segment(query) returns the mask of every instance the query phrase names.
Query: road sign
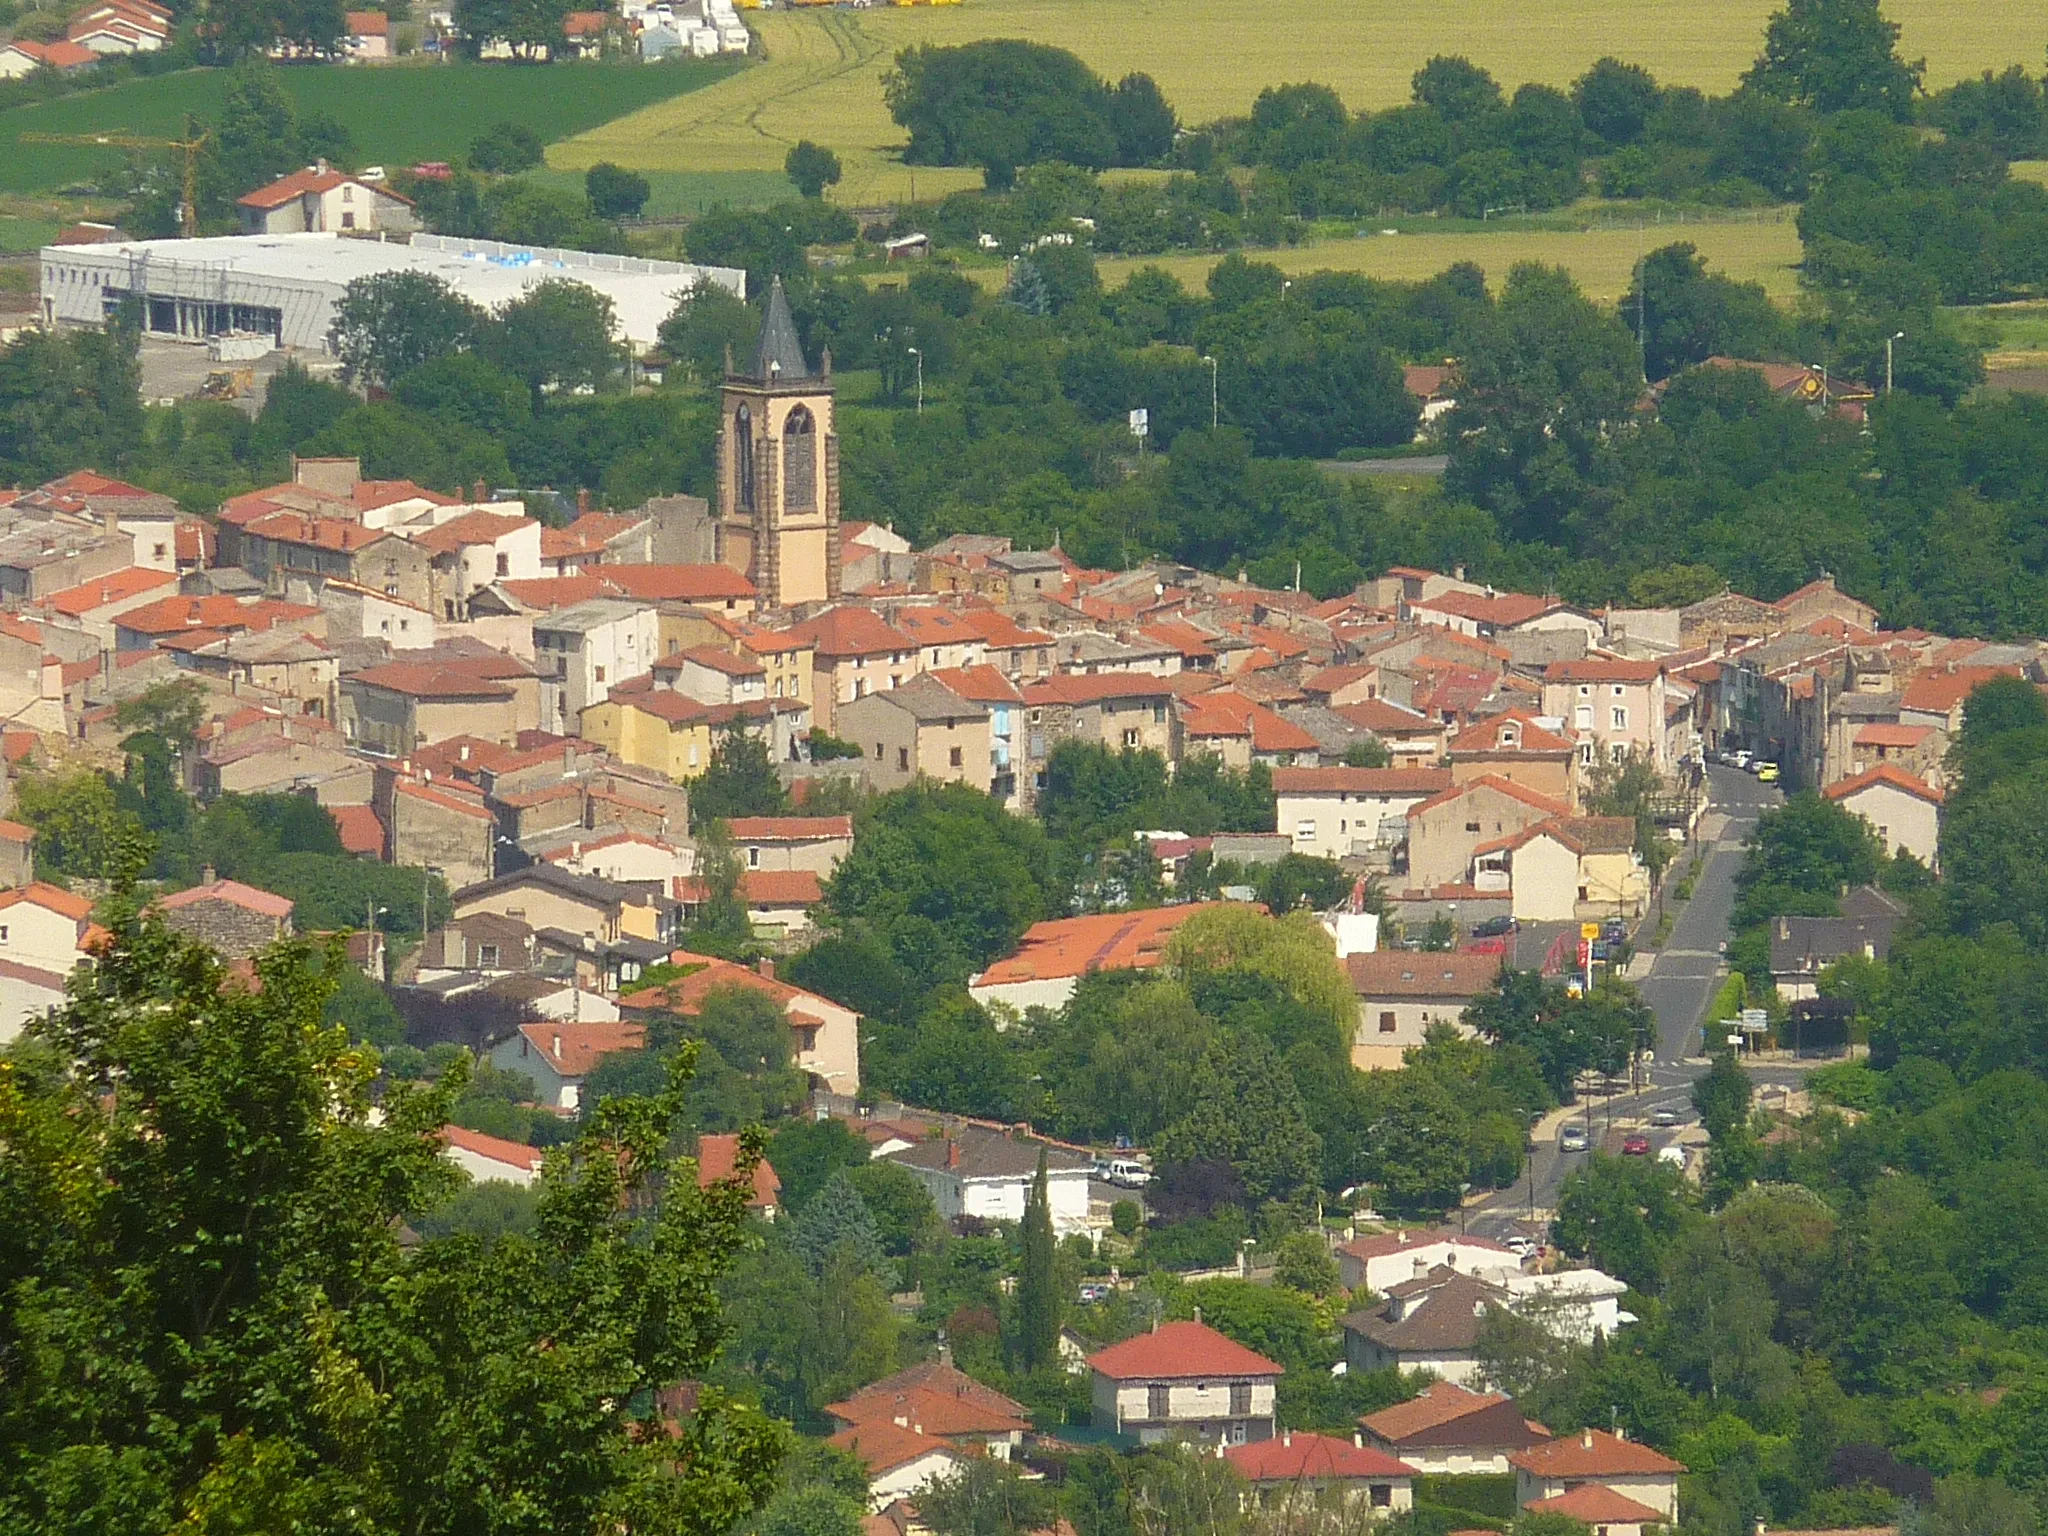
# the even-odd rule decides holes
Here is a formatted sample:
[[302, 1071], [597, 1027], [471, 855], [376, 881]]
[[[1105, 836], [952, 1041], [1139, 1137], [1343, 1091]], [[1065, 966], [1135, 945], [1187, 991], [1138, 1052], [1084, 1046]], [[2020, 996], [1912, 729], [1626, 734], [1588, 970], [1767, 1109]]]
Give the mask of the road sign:
[[1581, 925], [1581, 936], [1583, 940], [1591, 941], [1599, 939], [1601, 935], [1601, 925], [1594, 922], [1588, 922]]
[[1149, 413], [1147, 408], [1136, 408], [1128, 412], [1129, 431], [1132, 436], [1142, 438], [1149, 433]]
[[1739, 1017], [1744, 1030], [1750, 1032], [1760, 1032], [1768, 1027], [1768, 1015], [1764, 1009], [1748, 1008], [1741, 1010]]

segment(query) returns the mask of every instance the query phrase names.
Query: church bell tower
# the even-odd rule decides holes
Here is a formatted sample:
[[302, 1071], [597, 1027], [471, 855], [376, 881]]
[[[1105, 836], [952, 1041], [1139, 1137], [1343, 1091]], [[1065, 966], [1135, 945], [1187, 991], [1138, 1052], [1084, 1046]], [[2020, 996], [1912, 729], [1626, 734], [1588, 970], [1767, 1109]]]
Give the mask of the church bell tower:
[[829, 349], [815, 375], [804, 355], [779, 277], [771, 286], [758, 343], [745, 369], [728, 368], [723, 387], [718, 457], [720, 526], [748, 532], [745, 568], [764, 606], [777, 607], [836, 599], [840, 594], [840, 479]]

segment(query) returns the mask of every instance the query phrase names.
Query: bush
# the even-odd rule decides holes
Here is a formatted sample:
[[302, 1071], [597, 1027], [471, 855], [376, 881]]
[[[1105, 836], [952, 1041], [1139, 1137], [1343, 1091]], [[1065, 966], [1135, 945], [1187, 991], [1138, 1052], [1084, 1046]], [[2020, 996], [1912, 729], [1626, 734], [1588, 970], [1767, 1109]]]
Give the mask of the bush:
[[544, 145], [532, 128], [512, 122], [499, 122], [471, 141], [468, 158], [473, 169], [500, 174], [513, 174], [539, 166], [544, 160]]
[[1414, 1491], [1417, 1504], [1426, 1503], [1503, 1522], [1513, 1520], [1519, 1511], [1515, 1495], [1516, 1480], [1512, 1474], [1481, 1474], [1477, 1475], [1427, 1475], [1416, 1478]]
[[1128, 1238], [1137, 1233], [1143, 1218], [1142, 1209], [1137, 1202], [1127, 1199], [1119, 1199], [1112, 1204], [1110, 1214], [1112, 1230], [1120, 1236]]
[[1143, 1256], [1155, 1266], [1168, 1269], [1189, 1270], [1221, 1267], [1235, 1262], [1241, 1242], [1252, 1233], [1245, 1212], [1237, 1206], [1224, 1206], [1208, 1217], [1191, 1219], [1148, 1230], [1143, 1243]]
[[1807, 1074], [1806, 1087], [1815, 1099], [1850, 1109], [1867, 1112], [1880, 1106], [1885, 1100], [1885, 1076], [1863, 1062], [1844, 1062], [1819, 1068]]
[[645, 177], [607, 162], [599, 162], [587, 171], [585, 180], [586, 196], [593, 214], [607, 220], [640, 216], [652, 191]]

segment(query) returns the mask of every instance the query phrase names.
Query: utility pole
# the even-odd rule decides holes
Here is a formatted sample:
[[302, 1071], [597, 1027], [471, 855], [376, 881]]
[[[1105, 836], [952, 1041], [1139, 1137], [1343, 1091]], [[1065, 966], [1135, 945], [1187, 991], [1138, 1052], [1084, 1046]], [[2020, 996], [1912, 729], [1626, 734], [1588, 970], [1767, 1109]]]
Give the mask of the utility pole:
[[916, 361], [916, 414], [921, 417], [923, 401], [922, 374], [922, 354], [920, 349], [916, 347], [907, 347], [907, 351]]
[[1889, 396], [1893, 389], [1893, 355], [1894, 343], [1900, 339], [1904, 339], [1905, 333], [1902, 331], [1888, 336], [1885, 342], [1886, 368], [1885, 394]]
[[1209, 366], [1211, 376], [1212, 432], [1218, 428], [1219, 420], [1218, 362], [1214, 356], [1205, 354], [1201, 357], [1201, 361]]

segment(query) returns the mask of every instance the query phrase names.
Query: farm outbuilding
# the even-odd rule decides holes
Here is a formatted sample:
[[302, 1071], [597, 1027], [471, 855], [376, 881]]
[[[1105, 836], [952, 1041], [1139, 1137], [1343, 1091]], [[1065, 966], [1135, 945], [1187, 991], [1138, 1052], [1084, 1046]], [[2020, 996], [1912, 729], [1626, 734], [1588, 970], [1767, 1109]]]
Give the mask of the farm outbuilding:
[[414, 271], [438, 277], [482, 308], [495, 309], [550, 277], [583, 283], [611, 299], [624, 338], [638, 353], [654, 347], [659, 327], [683, 294], [707, 282], [745, 298], [744, 270], [421, 234], [404, 243], [344, 237], [329, 232], [130, 241], [86, 247], [49, 245], [41, 250], [41, 305], [46, 324], [99, 325], [131, 296], [141, 302], [143, 328], [151, 334], [198, 340], [232, 331], [270, 334], [281, 347], [324, 352], [336, 304], [351, 281], [380, 273]]

